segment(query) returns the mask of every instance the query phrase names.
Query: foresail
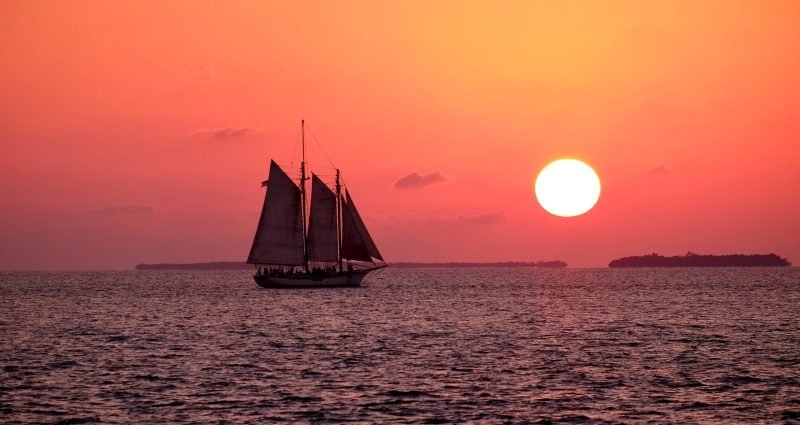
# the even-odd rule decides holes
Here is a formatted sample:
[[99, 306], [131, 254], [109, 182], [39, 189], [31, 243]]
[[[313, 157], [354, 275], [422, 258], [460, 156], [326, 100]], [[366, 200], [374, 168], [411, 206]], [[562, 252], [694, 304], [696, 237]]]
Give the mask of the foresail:
[[343, 208], [343, 257], [347, 259], [362, 261], [370, 261], [374, 258], [382, 261], [383, 259], [365, 226], [348, 192], [346, 194], [346, 202], [342, 202]]
[[301, 193], [299, 188], [273, 160], [270, 167], [268, 187], [254, 240], [247, 262], [253, 264], [300, 265], [304, 264], [303, 245], [303, 236], [301, 212]]
[[336, 206], [336, 196], [333, 192], [317, 175], [313, 175], [312, 180], [311, 202], [309, 219], [308, 246], [309, 257], [310, 261], [327, 262], [335, 262], [338, 258], [337, 223]]

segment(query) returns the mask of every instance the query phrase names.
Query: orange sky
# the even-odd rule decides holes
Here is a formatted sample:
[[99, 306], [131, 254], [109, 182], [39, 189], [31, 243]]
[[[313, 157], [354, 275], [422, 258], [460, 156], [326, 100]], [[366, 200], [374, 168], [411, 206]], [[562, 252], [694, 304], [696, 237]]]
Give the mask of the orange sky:
[[[613, 257], [649, 253], [779, 253], [800, 265], [800, 24], [798, 2], [532, 2], [169, 2], [3, 1], [0, 10], [0, 269], [64, 269], [129, 268], [139, 262], [245, 260], [257, 221], [269, 159], [289, 164], [303, 117], [341, 170], [377, 243], [388, 261], [473, 261], [562, 259], [573, 266], [605, 266]], [[596, 208], [581, 217], [562, 218], [549, 215], [536, 203], [532, 187], [535, 176], [547, 162], [566, 156], [582, 159], [596, 168], [604, 187]], [[397, 189], [394, 183], [413, 172], [446, 176], [424, 187]], [[318, 151], [311, 149], [311, 163], [326, 163]]]

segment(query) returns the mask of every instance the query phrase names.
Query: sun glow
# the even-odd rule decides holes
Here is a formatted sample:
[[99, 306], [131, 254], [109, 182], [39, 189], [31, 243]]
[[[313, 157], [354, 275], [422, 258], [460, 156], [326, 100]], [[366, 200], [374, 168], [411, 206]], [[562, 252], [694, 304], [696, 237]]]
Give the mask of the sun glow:
[[563, 159], [552, 162], [539, 173], [535, 183], [535, 193], [538, 201], [543, 208], [551, 214], [563, 217], [572, 217], [586, 213], [595, 205], [599, 198], [601, 187], [599, 177], [591, 167], [581, 161], [573, 159]]

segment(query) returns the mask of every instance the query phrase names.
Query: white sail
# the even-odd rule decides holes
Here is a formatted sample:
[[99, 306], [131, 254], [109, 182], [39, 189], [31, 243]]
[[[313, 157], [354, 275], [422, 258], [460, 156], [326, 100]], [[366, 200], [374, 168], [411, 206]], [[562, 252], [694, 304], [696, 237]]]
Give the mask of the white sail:
[[301, 193], [299, 188], [274, 161], [271, 161], [267, 191], [258, 225], [251, 250], [247, 262], [253, 264], [300, 265], [304, 264], [304, 245], [301, 212]]
[[308, 242], [308, 252], [310, 261], [327, 262], [335, 262], [338, 258], [338, 246], [336, 202], [336, 196], [330, 188], [322, 182], [317, 175], [313, 175], [312, 179], [311, 202], [309, 219]]
[[365, 226], [348, 192], [346, 192], [346, 202], [342, 202], [343, 210], [343, 239], [342, 256], [346, 259], [361, 261], [371, 261], [375, 258], [382, 261], [383, 259]]

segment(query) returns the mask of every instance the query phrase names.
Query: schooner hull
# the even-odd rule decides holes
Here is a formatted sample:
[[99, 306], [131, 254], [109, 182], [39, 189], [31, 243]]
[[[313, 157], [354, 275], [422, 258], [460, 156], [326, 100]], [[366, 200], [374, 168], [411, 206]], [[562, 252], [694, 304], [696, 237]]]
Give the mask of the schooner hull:
[[260, 275], [255, 275], [254, 279], [257, 284], [264, 288], [318, 288], [341, 287], [356, 287], [360, 286], [364, 278], [370, 273], [383, 267], [370, 268], [371, 269], [348, 272], [332, 276], [297, 276], [275, 277]]

